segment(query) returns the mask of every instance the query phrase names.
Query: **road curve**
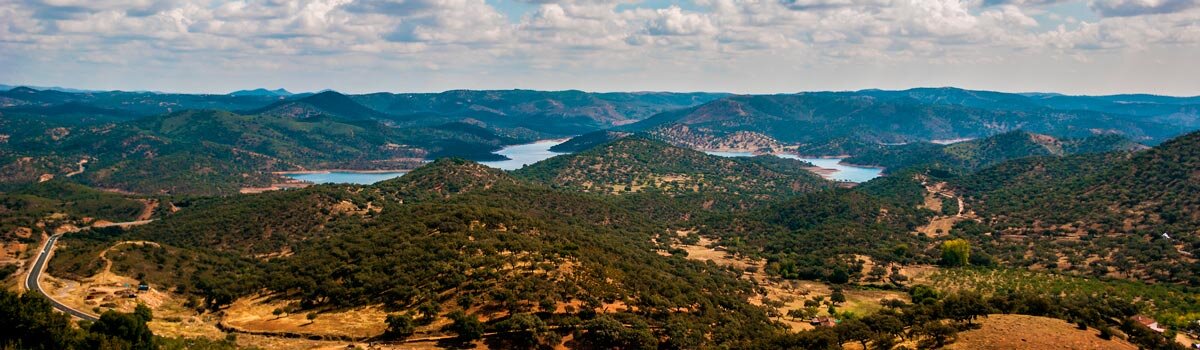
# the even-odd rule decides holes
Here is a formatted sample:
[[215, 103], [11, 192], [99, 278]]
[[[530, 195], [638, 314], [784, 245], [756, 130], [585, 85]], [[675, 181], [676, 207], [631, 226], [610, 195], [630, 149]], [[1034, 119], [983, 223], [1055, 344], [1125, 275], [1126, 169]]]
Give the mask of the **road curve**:
[[40, 252], [25, 282], [26, 289], [29, 291], [35, 291], [46, 297], [54, 308], [80, 319], [94, 322], [98, 320], [96, 316], [70, 307], [52, 298], [40, 287], [40, 278], [55, 244], [62, 234], [56, 234], [49, 238]]

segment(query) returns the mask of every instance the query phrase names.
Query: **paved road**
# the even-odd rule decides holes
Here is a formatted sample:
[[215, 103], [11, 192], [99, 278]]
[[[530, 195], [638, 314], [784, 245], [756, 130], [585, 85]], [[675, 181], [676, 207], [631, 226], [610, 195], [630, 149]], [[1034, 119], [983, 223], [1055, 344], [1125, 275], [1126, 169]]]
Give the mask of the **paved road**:
[[50, 237], [39, 254], [26, 280], [26, 289], [29, 291], [35, 291], [47, 297], [54, 308], [78, 318], [90, 321], [97, 321], [98, 317], [70, 307], [55, 300], [48, 295], [40, 286], [40, 278], [55, 244], [57, 240], [61, 237], [61, 233]]

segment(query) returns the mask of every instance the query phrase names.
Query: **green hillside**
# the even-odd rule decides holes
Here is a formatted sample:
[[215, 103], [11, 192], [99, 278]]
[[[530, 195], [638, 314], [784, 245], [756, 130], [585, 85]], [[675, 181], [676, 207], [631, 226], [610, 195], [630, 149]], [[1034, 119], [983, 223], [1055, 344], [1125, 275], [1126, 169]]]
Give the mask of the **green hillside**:
[[1100, 135], [1077, 139], [1059, 139], [1046, 135], [1036, 134], [1024, 131], [1013, 131], [983, 138], [946, 145], [922, 142], [893, 146], [881, 146], [871, 149], [867, 149], [856, 155], [845, 159], [847, 163], [880, 166], [894, 170], [915, 166], [931, 166], [966, 173], [1010, 160], [1036, 156], [1061, 156], [1075, 154], [1141, 150], [1145, 147], [1119, 135]]
[[[1076, 156], [1057, 159], [1035, 158], [998, 165], [957, 181], [970, 197], [969, 204], [984, 218], [982, 227], [964, 227], [964, 232], [991, 232], [1051, 240], [1043, 250], [1064, 251], [1075, 262], [1071, 268], [1098, 275], [1112, 274], [1147, 280], [1195, 282], [1198, 270], [1187, 261], [1200, 244], [1200, 238], [1194, 234], [1200, 227], [1200, 219], [1197, 215], [1200, 187], [1195, 171], [1200, 165], [1200, 133], [1192, 133], [1169, 141], [1152, 149], [1131, 154], [1123, 153]], [[1048, 257], [1044, 255], [1022, 256], [1010, 259], [1045, 264]], [[1052, 241], [1062, 237], [1082, 237], [1085, 244]], [[1083, 264], [1087, 259], [1098, 256], [1104, 259], [1100, 263]]]
[[742, 198], [766, 198], [806, 192], [828, 187], [832, 184], [798, 166], [780, 166], [791, 160], [779, 160], [764, 162], [757, 158], [725, 158], [676, 147], [642, 137], [627, 137], [579, 153], [555, 157], [526, 167], [514, 172], [514, 176], [558, 187], [596, 193], [611, 193], [658, 192], [673, 196], [692, 194], [710, 195], [727, 194]]
[[[661, 248], [652, 239], [667, 228], [644, 214], [618, 206], [607, 197], [562, 191], [521, 183], [500, 172], [467, 161], [443, 160], [414, 171], [411, 175], [374, 186], [317, 186], [306, 189], [227, 198], [193, 206], [182, 212], [125, 233], [98, 231], [65, 238], [68, 247], [51, 263], [51, 273], [66, 276], [94, 274], [94, 253], [116, 240], [141, 239], [162, 242], [162, 249], [148, 246], [130, 251], [115, 261], [114, 270], [126, 274], [144, 273], [150, 284], [204, 297], [204, 304], [215, 310], [235, 298], [265, 291], [300, 301], [300, 308], [312, 310], [381, 304], [391, 312], [414, 310], [425, 303], [439, 305], [439, 318], [458, 310], [477, 315], [536, 313], [555, 326], [618, 317], [623, 323], [645, 324], [630, 331], [647, 332], [641, 340], [653, 345], [668, 338], [668, 329], [682, 327], [689, 332], [702, 329], [713, 334], [696, 340], [702, 343], [735, 347], [774, 332], [762, 311], [746, 302], [754, 287], [723, 268], [654, 253]], [[602, 343], [610, 341], [588, 332], [582, 339]], [[556, 305], [575, 305], [553, 315]], [[594, 312], [608, 307], [609, 317]]]
[[678, 124], [720, 132], [752, 132], [768, 136], [779, 142], [797, 145], [802, 154], [828, 155], [855, 154], [879, 144], [905, 143], [960, 138], [979, 138], [1018, 129], [1065, 138], [1087, 137], [1097, 130], [1118, 133], [1138, 142], [1156, 143], [1192, 129], [1187, 123], [1163, 123], [1123, 115], [1091, 111], [1059, 110], [1043, 107], [1031, 109], [1024, 105], [1008, 105], [991, 108], [982, 108], [950, 103], [931, 103], [912, 98], [881, 98], [859, 93], [814, 92], [797, 94], [732, 96], [691, 108], [662, 113], [622, 128], [630, 130], [650, 131]]

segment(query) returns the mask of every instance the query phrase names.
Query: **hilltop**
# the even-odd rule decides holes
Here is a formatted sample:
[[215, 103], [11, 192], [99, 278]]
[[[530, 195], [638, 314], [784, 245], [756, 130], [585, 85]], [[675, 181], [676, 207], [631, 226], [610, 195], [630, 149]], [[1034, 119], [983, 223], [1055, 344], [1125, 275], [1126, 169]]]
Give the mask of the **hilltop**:
[[251, 90], [240, 90], [229, 93], [228, 95], [233, 96], [273, 96], [286, 97], [294, 94], [285, 89], [281, 88], [273, 90], [269, 90], [264, 88], [259, 88]]
[[386, 114], [366, 107], [356, 102], [346, 95], [333, 91], [326, 91], [296, 99], [284, 100], [256, 110], [250, 111], [244, 114], [283, 117], [297, 119], [304, 119], [322, 117], [327, 117], [342, 120], [358, 120], [381, 119], [386, 118]]
[[1172, 104], [1154, 114], [1144, 115], [1118, 114], [1123, 110], [1099, 108], [1088, 110], [1066, 105], [1040, 104], [1023, 95], [986, 92], [970, 93], [964, 90], [944, 89], [940, 90], [908, 90], [904, 92], [817, 92], [796, 94], [731, 96], [690, 108], [662, 113], [622, 128], [626, 130], [651, 132], [669, 136], [666, 141], [675, 144], [696, 143], [692, 135], [667, 131], [680, 125], [720, 135], [738, 132], [756, 133], [783, 144], [796, 146], [801, 154], [830, 155], [855, 154], [878, 145], [967, 138], [980, 138], [1020, 129], [1061, 138], [1082, 138], [1098, 133], [1117, 133], [1137, 142], [1154, 144], [1196, 127], [1194, 110]]
[[[647, 191], [658, 192], [670, 195], [723, 193], [742, 196], [779, 196], [810, 191], [830, 186], [831, 183], [814, 174], [796, 167], [772, 166], [755, 158], [727, 158], [709, 155], [702, 152], [677, 147], [643, 137], [630, 136], [574, 154], [558, 156], [523, 168], [513, 173], [517, 177], [561, 187], [596, 193], [630, 193]], [[792, 160], [777, 160], [777, 162], [785, 163]]]
[[1019, 130], [982, 138], [945, 145], [923, 142], [892, 146], [882, 146], [867, 149], [856, 155], [845, 159], [847, 163], [880, 166], [893, 170], [902, 169], [913, 166], [932, 166], [954, 171], [969, 172], [1010, 160], [1036, 156], [1062, 156], [1076, 154], [1142, 150], [1148, 148], [1119, 135], [1111, 134], [1093, 136], [1077, 139], [1060, 139], [1050, 136]]

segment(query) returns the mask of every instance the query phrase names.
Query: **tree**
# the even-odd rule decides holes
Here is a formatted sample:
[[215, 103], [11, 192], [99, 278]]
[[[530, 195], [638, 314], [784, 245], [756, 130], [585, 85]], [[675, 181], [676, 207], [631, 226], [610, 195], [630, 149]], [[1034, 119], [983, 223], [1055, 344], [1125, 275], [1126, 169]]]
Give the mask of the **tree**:
[[959, 322], [965, 322], [972, 325], [974, 319], [980, 316], [985, 316], [991, 310], [980, 294], [973, 292], [965, 291], [948, 295], [942, 301], [942, 308], [947, 317]]
[[150, 322], [153, 318], [153, 314], [151, 309], [144, 304], [140, 303], [135, 307], [134, 315], [143, 320], [143, 322]]
[[545, 323], [538, 317], [530, 313], [520, 313], [513, 315], [507, 319], [496, 324], [495, 329], [502, 332], [509, 332], [507, 338], [512, 340], [511, 348], [535, 348], [546, 340], [551, 333]]
[[839, 288], [835, 288], [832, 292], [831, 297], [830, 295], [831, 300], [834, 304], [838, 304], [846, 302], [846, 297], [843, 291]]
[[681, 317], [674, 317], [665, 325], [665, 331], [667, 338], [664, 344], [667, 349], [693, 349], [698, 348], [704, 343], [704, 332], [703, 328], [692, 322]]
[[873, 332], [895, 336], [900, 335], [903, 333], [905, 326], [903, 322], [897, 317], [880, 311], [864, 318], [863, 322], [867, 324]]
[[477, 317], [473, 315], [469, 315], [460, 310], [456, 310], [448, 316], [453, 322], [448, 326], [448, 330], [458, 335], [458, 340], [465, 342], [473, 341], [481, 338], [483, 334], [484, 328], [483, 324], [479, 321]]
[[970, 244], [966, 240], [960, 239], [955, 239], [943, 242], [942, 246], [941, 265], [950, 267], [965, 266], [969, 265], [970, 253]]
[[923, 338], [919, 344], [919, 348], [939, 348], [943, 347], [954, 339], [957, 335], [957, 329], [940, 321], [931, 321], [914, 327], [914, 333]]
[[797, 319], [805, 319], [810, 318], [816, 316], [818, 310], [815, 306], [813, 307], [808, 307], [793, 309], [787, 311], [786, 315], [794, 320]]
[[436, 318], [441, 309], [439, 304], [429, 301], [431, 302], [425, 302], [418, 306], [417, 310], [422, 316], [416, 321], [422, 325], [427, 325], [432, 323]]
[[871, 347], [868, 349], [877, 350], [892, 350], [897, 344], [894, 336], [890, 334], [880, 333], [876, 333], [871, 339]]
[[628, 328], [619, 321], [608, 315], [600, 315], [588, 322], [584, 327], [587, 332], [583, 336], [595, 346], [601, 348], [646, 349], [653, 349], [657, 347], [657, 340], [644, 323], [635, 324]]
[[839, 284], [843, 284], [849, 282], [850, 278], [850, 274], [845, 267], [837, 266], [833, 270], [827, 278], [830, 283]]
[[124, 341], [129, 343], [129, 349], [138, 350], [150, 350], [157, 349], [153, 334], [142, 317], [135, 314], [124, 314], [109, 310], [102, 314], [99, 320], [92, 324], [88, 331], [99, 334], [107, 335], [118, 340]]
[[65, 349], [70, 348], [80, 340], [80, 334], [71, 324], [69, 317], [65, 314], [54, 311], [48, 300], [39, 293], [28, 292], [20, 296], [5, 289], [0, 289], [0, 337], [0, 348], [10, 347], [14, 344], [20, 344], [17, 348], [40, 349]]
[[876, 265], [871, 268], [868, 274], [871, 281], [881, 281], [887, 274], [887, 269], [881, 265]]
[[866, 324], [859, 320], [855, 319], [851, 319], [843, 322], [835, 327], [839, 342], [844, 343], [852, 341], [859, 342], [865, 350], [866, 350], [868, 341], [875, 335]]
[[400, 339], [405, 339], [412, 335], [415, 331], [415, 323], [411, 316], [407, 314], [389, 314], [386, 318], [386, 322], [388, 327], [385, 332], [385, 336]]
[[923, 285], [915, 285], [909, 290], [910, 298], [914, 304], [931, 304], [937, 301], [939, 298], [938, 292], [931, 287]]

